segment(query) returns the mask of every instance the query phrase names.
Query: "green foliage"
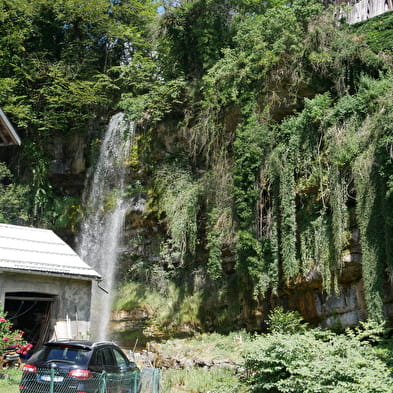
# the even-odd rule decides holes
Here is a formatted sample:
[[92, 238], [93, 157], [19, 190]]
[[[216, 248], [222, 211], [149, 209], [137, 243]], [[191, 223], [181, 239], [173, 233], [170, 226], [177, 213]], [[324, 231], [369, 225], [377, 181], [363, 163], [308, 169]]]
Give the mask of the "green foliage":
[[221, 368], [209, 369], [208, 370], [197, 368], [182, 370], [165, 370], [163, 373], [163, 390], [168, 393], [178, 393], [186, 391], [198, 392], [225, 393], [239, 393], [246, 392], [246, 386], [240, 382], [240, 378], [235, 374], [233, 370], [222, 367]]
[[13, 176], [10, 171], [4, 163], [0, 162], [0, 223], [21, 224], [28, 221], [28, 210], [29, 208], [27, 195], [29, 190], [28, 186], [17, 184], [13, 182]]
[[23, 338], [25, 332], [18, 330], [14, 329], [11, 321], [6, 319], [6, 315], [0, 312], [0, 351], [4, 351], [10, 347], [15, 350], [19, 354], [27, 354], [33, 346], [32, 344], [28, 344]]
[[[137, 122], [138, 143], [130, 158], [135, 174], [129, 189], [130, 196], [151, 187], [149, 216], [168, 230], [161, 243], [160, 262], [140, 261], [130, 268], [130, 276], [153, 284], [162, 293], [168, 290], [168, 281], [180, 266], [204, 272], [221, 299], [230, 299], [234, 290], [241, 298], [255, 301], [310, 273], [320, 274], [326, 292], [337, 291], [343, 256], [349, 249], [349, 209], [355, 207], [351, 225], [360, 227], [367, 308], [371, 317], [380, 321], [383, 313], [382, 290], [385, 276], [393, 278], [393, 217], [392, 109], [391, 47], [388, 40], [392, 16], [388, 14], [357, 26], [338, 26], [331, 9], [325, 10], [320, 0], [268, 1], [243, 0], [236, 2], [218, 0], [164, 1], [165, 13], [157, 15], [155, 1], [59, 0], [19, 0], [0, 2], [0, 103], [24, 137], [17, 170], [29, 186], [29, 203], [23, 203], [27, 191], [14, 185], [8, 174], [3, 175], [1, 190], [3, 221], [26, 221], [28, 207], [31, 223], [74, 231], [77, 226], [78, 199], [66, 196], [50, 182], [50, 164], [53, 157], [53, 137], [61, 133], [84, 133], [93, 139], [97, 121], [103, 122], [119, 103], [129, 117]], [[229, 320], [228, 315], [217, 306], [216, 323]], [[236, 259], [236, 264], [223, 271], [223, 261]], [[197, 311], [186, 301], [191, 315]], [[147, 180], [136, 179], [141, 173]]]
[[[54, 158], [54, 138], [66, 133], [85, 133], [87, 144], [98, 123], [105, 120], [117, 105], [121, 92], [130, 91], [131, 87], [126, 90], [120, 64], [132, 63], [133, 57], [141, 57], [149, 47], [146, 37], [147, 25], [156, 14], [156, 4], [149, 0], [110, 1], [106, 0], [56, 0], [10, 1], [0, 1], [0, 104], [22, 137], [23, 143], [17, 158], [18, 173], [23, 173], [23, 181], [30, 184], [29, 203], [25, 204], [29, 211], [29, 222], [72, 232], [76, 230], [76, 206], [70, 197], [62, 195], [65, 191], [60, 187], [53, 187], [49, 178], [51, 174], [50, 163]], [[25, 214], [25, 209], [21, 209], [21, 217]]]
[[305, 324], [302, 317], [299, 312], [295, 311], [289, 311], [285, 312], [283, 307], [275, 307], [269, 314], [267, 319], [268, 329], [269, 332], [275, 334], [295, 334], [305, 332], [308, 324]]
[[183, 75], [189, 78], [199, 77], [209, 68], [214, 64], [220, 56], [221, 48], [225, 47], [229, 44], [231, 35], [230, 15], [231, 5], [219, 0], [195, 0], [197, 1], [187, 2], [179, 6], [170, 8], [166, 11], [161, 20], [162, 40], [160, 47], [158, 49], [161, 53], [161, 62], [164, 62], [164, 68], [170, 76]]
[[295, 186], [294, 169], [291, 162], [292, 158], [287, 156], [284, 152], [281, 157], [282, 166], [280, 169], [280, 180], [279, 187], [280, 209], [281, 215], [280, 219], [281, 229], [281, 250], [284, 274], [284, 277], [288, 279], [296, 276], [300, 272], [296, 249], [296, 214], [295, 191]]
[[238, 331], [233, 331], [228, 334], [210, 333], [203, 333], [183, 339], [179, 338], [173, 338], [162, 342], [156, 346], [158, 352], [167, 354], [169, 356], [177, 356], [180, 354], [191, 359], [201, 359], [207, 364], [212, 364], [214, 360], [218, 362], [226, 361], [234, 365], [241, 367], [243, 362], [242, 353], [248, 350], [253, 344], [253, 336], [245, 331], [242, 330]]
[[[390, 116], [388, 56], [376, 54], [354, 27], [338, 26], [331, 9], [324, 10], [320, 1], [267, 2], [241, 1], [235, 5], [220, 1], [207, 0], [166, 4], [159, 34], [159, 74], [165, 77], [148, 80], [144, 71], [152, 68], [151, 58], [136, 70], [144, 87], [156, 86], [140, 93], [140, 100], [130, 101], [129, 112], [159, 120], [171, 118], [180, 119], [181, 134], [191, 141], [184, 150], [196, 172], [192, 182], [201, 184], [198, 194], [201, 220], [195, 224], [201, 234], [200, 244], [208, 254], [206, 268], [211, 279], [227, 280], [222, 271], [223, 251], [236, 256], [236, 276], [246, 292], [257, 298], [311, 273], [321, 276], [324, 290], [329, 293], [338, 291], [338, 280], [343, 264], [343, 256], [349, 249], [349, 208], [356, 203], [361, 231], [361, 246], [368, 258], [364, 270], [370, 281], [366, 286], [370, 313], [375, 317], [382, 314], [380, 287], [384, 269], [392, 274], [392, 248], [386, 240], [393, 231], [391, 220], [378, 216], [385, 224], [379, 230], [372, 224], [376, 206], [391, 207], [392, 166], [381, 145], [390, 146], [388, 121], [380, 120]], [[368, 155], [379, 164], [364, 176], [359, 176], [358, 164], [372, 141], [375, 150]], [[164, 186], [159, 194], [175, 205], [174, 193]], [[164, 255], [171, 257], [172, 245], [184, 243], [172, 240], [166, 243]], [[214, 193], [208, 179], [226, 179], [221, 184], [215, 180], [218, 189], [224, 191]], [[179, 214], [167, 207], [165, 211], [168, 223]], [[224, 31], [214, 25], [218, 19], [227, 21]], [[158, 93], [173, 86], [174, 96]], [[370, 214], [359, 215], [364, 207]], [[385, 106], [381, 104], [380, 96], [385, 97]]]
[[383, 314], [383, 295], [382, 291], [383, 275], [383, 264], [381, 263], [384, 257], [383, 248], [383, 243], [379, 239], [383, 238], [383, 226], [381, 225], [382, 213], [375, 211], [375, 206], [378, 202], [377, 199], [380, 195], [377, 176], [374, 172], [373, 167], [374, 155], [372, 144], [370, 148], [357, 158], [357, 166], [355, 169], [355, 179], [356, 183], [358, 204], [357, 205], [357, 215], [359, 223], [360, 233], [362, 237], [362, 264], [366, 297], [367, 307], [370, 317], [380, 321]]
[[216, 208], [212, 210], [209, 216], [207, 231], [207, 248], [209, 252], [209, 255], [207, 263], [207, 271], [210, 277], [215, 280], [222, 277], [222, 253], [224, 245], [230, 243], [229, 237], [231, 236], [230, 230], [232, 225], [227, 223], [231, 218], [231, 212], [228, 210], [220, 211]]
[[47, 222], [46, 225], [52, 228], [57, 231], [67, 231], [71, 233], [75, 233], [77, 232], [80, 216], [80, 202], [78, 198], [67, 196], [61, 197], [55, 197], [51, 200], [50, 204], [46, 209], [43, 221]]
[[266, 140], [269, 136], [269, 132], [266, 128], [265, 124], [260, 124], [256, 116], [250, 119], [250, 123], [237, 129], [236, 138], [234, 142], [234, 153], [235, 157], [234, 172], [234, 189], [233, 191], [236, 210], [239, 220], [239, 224], [241, 228], [249, 228], [255, 220], [255, 205], [259, 196], [259, 191], [257, 186], [259, 171], [264, 153], [268, 148], [267, 144], [270, 140]]
[[245, 364], [251, 376], [247, 381], [251, 392], [265, 393], [286, 393], [290, 392], [329, 393], [359, 392], [366, 393], [389, 392], [393, 389], [393, 381], [390, 371], [384, 362], [380, 360], [375, 349], [366, 342], [362, 342], [358, 336], [346, 336], [319, 334], [320, 332], [316, 330], [291, 335], [276, 333], [260, 337], [254, 341], [254, 347], [245, 356]]
[[[331, 9], [324, 11], [320, 1], [267, 2], [241, 1], [236, 4], [215, 0], [200, 0], [191, 2], [165, 3], [165, 14], [160, 17], [160, 28], [156, 31], [157, 57], [140, 52], [130, 64], [122, 67], [124, 84], [130, 79], [130, 92], [123, 96], [123, 106], [134, 119], [140, 119], [146, 133], [141, 136], [149, 152], [153, 152], [155, 136], [162, 138], [162, 130], [152, 125], [165, 120], [177, 121], [181, 136], [190, 142], [179, 149], [194, 171], [161, 170], [161, 162], [150, 167], [155, 175], [155, 205], [167, 224], [169, 239], [163, 243], [161, 257], [168, 269], [186, 257], [197, 266], [206, 254], [208, 262], [202, 264], [210, 277], [225, 288], [228, 278], [223, 272], [223, 254], [236, 257], [235, 275], [244, 294], [258, 296], [268, 295], [285, 285], [311, 273], [321, 276], [324, 290], [329, 293], [338, 291], [338, 280], [343, 264], [342, 257], [349, 249], [349, 208], [356, 204], [358, 225], [361, 229], [361, 246], [367, 259], [364, 268], [368, 308], [373, 318], [379, 319], [382, 314], [381, 294], [383, 271], [393, 272], [392, 250], [387, 239], [393, 231], [390, 218], [373, 218], [378, 206], [390, 211], [393, 168], [382, 146], [391, 146], [389, 122], [380, 120], [390, 116], [388, 56], [376, 54], [354, 27], [338, 26]], [[363, 172], [366, 154], [370, 162], [377, 162], [378, 169], [370, 164], [369, 171]], [[198, 237], [198, 249], [206, 253], [197, 256], [194, 251]], [[379, 230], [375, 224], [379, 219], [384, 223]], [[167, 159], [179, 166], [174, 155]], [[384, 106], [378, 97], [386, 97]]]
[[193, 293], [185, 294], [173, 281], [165, 280], [165, 287], [158, 288], [146, 283], [124, 282], [119, 287], [117, 291], [117, 296], [115, 300], [114, 309], [119, 311], [123, 310], [127, 311], [142, 310], [148, 315], [150, 321], [149, 325], [143, 333], [147, 336], [154, 334], [161, 335], [168, 337], [181, 330], [184, 326], [188, 326], [191, 334], [193, 329], [198, 330], [201, 325], [199, 314], [199, 308], [202, 301], [202, 296], [200, 292], [196, 291]]
[[19, 388], [20, 381], [21, 379], [21, 375], [22, 371], [19, 369], [7, 369], [5, 373], [3, 374], [7, 374], [8, 378], [1, 378], [0, 381], [0, 392], [9, 393], [18, 393], [20, 389]]
[[153, 83], [154, 82], [147, 83], [150, 87], [148, 92], [136, 95], [133, 93], [124, 94], [121, 102], [121, 106], [126, 112], [132, 120], [143, 122], [149, 121], [150, 126], [165, 118], [165, 115], [174, 111], [174, 109], [183, 104], [186, 98], [186, 85], [184, 80], [180, 78], [179, 79], [161, 83], [157, 82]]
[[2, 76], [13, 82], [13, 87], [3, 99], [1, 103], [9, 113], [15, 116], [16, 122], [20, 127], [62, 131], [78, 131], [85, 130], [98, 111], [108, 107], [116, 97], [117, 87], [109, 74], [110, 67], [118, 65], [124, 54], [124, 42], [133, 41], [133, 52], [139, 48], [141, 31], [153, 10], [151, 2], [134, 0], [110, 3], [106, 0], [90, 1], [61, 0], [53, 2], [45, 0], [35, 0], [34, 2], [18, 1], [12, 13], [6, 6], [3, 10], [3, 18], [13, 18], [13, 23], [17, 26], [23, 26], [18, 33], [24, 35], [13, 43], [12, 28], [4, 37], [12, 43], [13, 53], [11, 67], [9, 62], [2, 67]]
[[192, 177], [189, 171], [173, 166], [166, 166], [157, 171], [157, 175], [155, 181], [155, 186], [160, 199], [159, 212], [165, 215], [170, 239], [172, 240], [170, 250], [171, 253], [178, 253], [177, 262], [182, 264], [185, 260], [186, 255], [194, 255], [197, 242], [197, 217], [199, 209], [199, 204], [200, 186]]
[[382, 51], [387, 54], [392, 55], [393, 51], [393, 12], [389, 12], [382, 15], [373, 18], [364, 22], [356, 24], [351, 27], [353, 31], [360, 35], [364, 35], [366, 40], [372, 49], [377, 53]]

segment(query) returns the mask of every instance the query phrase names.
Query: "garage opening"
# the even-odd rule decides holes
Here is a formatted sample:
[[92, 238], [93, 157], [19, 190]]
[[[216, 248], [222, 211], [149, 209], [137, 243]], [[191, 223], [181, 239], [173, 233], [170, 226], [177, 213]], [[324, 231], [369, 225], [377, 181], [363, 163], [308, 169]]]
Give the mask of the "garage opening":
[[55, 296], [40, 293], [28, 292], [7, 292], [5, 295], [5, 299], [4, 310], [7, 314], [7, 318], [12, 322], [15, 328], [25, 332], [24, 338], [29, 342], [33, 344], [36, 349], [41, 347], [44, 342], [48, 340], [52, 333], [51, 318], [56, 298]]

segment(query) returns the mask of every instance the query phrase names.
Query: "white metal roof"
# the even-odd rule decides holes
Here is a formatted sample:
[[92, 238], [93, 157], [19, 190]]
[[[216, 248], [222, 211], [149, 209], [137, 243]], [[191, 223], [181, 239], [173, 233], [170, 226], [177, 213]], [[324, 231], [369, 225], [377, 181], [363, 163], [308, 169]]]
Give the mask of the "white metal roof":
[[51, 275], [71, 276], [75, 278], [86, 279], [95, 279], [100, 278], [99, 274], [82, 260], [72, 249], [51, 230], [4, 224], [0, 224], [0, 271], [12, 271], [36, 273]]

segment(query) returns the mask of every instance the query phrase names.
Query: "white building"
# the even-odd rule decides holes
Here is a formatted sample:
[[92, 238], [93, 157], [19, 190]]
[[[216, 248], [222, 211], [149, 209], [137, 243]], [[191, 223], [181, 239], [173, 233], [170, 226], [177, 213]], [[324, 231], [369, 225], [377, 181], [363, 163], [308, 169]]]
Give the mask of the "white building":
[[26, 332], [26, 338], [38, 347], [47, 339], [80, 338], [89, 338], [91, 307], [91, 294], [93, 282], [101, 279], [100, 275], [83, 261], [74, 251], [51, 230], [4, 224], [0, 224], [0, 306], [7, 314], [7, 318], [11, 320], [15, 327]]
[[393, 10], [393, 0], [336, 0], [335, 4], [343, 5], [347, 5], [348, 9], [344, 12], [347, 23], [352, 24], [363, 21]]

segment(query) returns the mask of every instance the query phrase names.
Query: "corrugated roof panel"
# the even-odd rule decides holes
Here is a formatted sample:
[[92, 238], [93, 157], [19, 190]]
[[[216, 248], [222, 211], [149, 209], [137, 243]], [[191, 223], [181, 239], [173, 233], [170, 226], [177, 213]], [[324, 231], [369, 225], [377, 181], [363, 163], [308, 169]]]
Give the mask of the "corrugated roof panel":
[[47, 242], [31, 241], [31, 240], [11, 238], [0, 235], [0, 248], [2, 248], [2, 240], [4, 240], [4, 244], [7, 249], [20, 250], [28, 250], [32, 252], [56, 253], [59, 253], [67, 255], [72, 255], [74, 254], [73, 250], [69, 248], [66, 244], [63, 244]]
[[0, 224], [0, 237], [10, 239], [14, 238], [15, 239], [47, 243], [61, 244], [65, 244], [53, 231], [45, 229], [36, 228], [21, 226], [12, 225], [6, 224]]
[[52, 231], [49, 230], [4, 224], [0, 224], [0, 269], [15, 270], [38, 272], [43, 272], [47, 274], [60, 274], [90, 278], [100, 278], [99, 274], [82, 260], [73, 250]]

